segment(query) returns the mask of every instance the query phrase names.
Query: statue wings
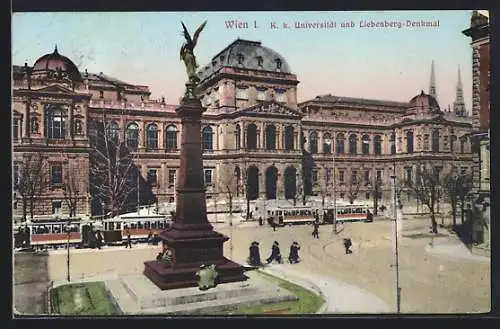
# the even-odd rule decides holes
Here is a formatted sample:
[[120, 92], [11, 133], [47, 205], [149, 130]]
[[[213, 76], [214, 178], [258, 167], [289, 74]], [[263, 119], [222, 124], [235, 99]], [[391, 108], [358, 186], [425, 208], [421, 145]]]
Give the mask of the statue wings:
[[193, 36], [193, 38], [192, 39], [184, 23], [182, 22], [181, 22], [183, 29], [183, 33], [188, 45], [193, 49], [195, 48], [197, 41], [198, 38], [201, 32], [204, 28], [207, 22], [208, 21], [205, 21], [198, 27]]

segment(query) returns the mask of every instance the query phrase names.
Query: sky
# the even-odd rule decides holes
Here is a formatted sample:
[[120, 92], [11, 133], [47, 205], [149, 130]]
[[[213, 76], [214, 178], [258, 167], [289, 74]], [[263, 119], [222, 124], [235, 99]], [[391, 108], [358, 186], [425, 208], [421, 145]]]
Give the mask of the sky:
[[[186, 78], [185, 68], [179, 57], [179, 50], [184, 40], [180, 21], [185, 23], [191, 34], [205, 20], [209, 21], [199, 38], [195, 51], [199, 65], [204, 66], [220, 51], [237, 38], [258, 41], [283, 56], [300, 82], [297, 93], [299, 102], [325, 94], [342, 96], [407, 102], [422, 90], [429, 92], [431, 62], [435, 61], [435, 68], [438, 102], [443, 109], [455, 100], [458, 70], [460, 66], [466, 107], [471, 109], [472, 79], [470, 39], [460, 32], [469, 27], [471, 10], [459, 11], [382, 11], [358, 12], [101, 12], [14, 13], [12, 19], [12, 64], [17, 65], [33, 65], [37, 58], [53, 51], [57, 43], [59, 53], [71, 59], [81, 71], [105, 74], [129, 83], [149, 86], [152, 93], [151, 97], [156, 99], [165, 96], [167, 103], [176, 104], [182, 95]], [[295, 23], [336, 22], [336, 28], [295, 28]], [[422, 21], [439, 21], [439, 27], [410, 27], [407, 22]], [[368, 27], [366, 22], [399, 22], [401, 26]], [[227, 27], [230, 21], [246, 22], [248, 27], [237, 29]], [[350, 23], [343, 28], [342, 23]], [[271, 28], [273, 22], [277, 28]]]

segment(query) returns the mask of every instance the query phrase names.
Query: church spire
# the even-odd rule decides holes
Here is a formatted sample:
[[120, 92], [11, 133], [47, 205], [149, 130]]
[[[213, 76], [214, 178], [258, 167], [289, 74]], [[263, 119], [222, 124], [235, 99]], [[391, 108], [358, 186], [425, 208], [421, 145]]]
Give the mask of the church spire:
[[465, 113], [467, 113], [463, 96], [463, 88], [461, 76], [460, 66], [458, 66], [458, 75], [456, 89], [456, 97], [455, 101], [453, 105], [453, 111], [455, 115], [460, 116], [464, 116], [468, 115]]
[[429, 85], [429, 95], [433, 96], [437, 101], [436, 85], [435, 72], [434, 65], [434, 61], [432, 61], [431, 66], [430, 87]]

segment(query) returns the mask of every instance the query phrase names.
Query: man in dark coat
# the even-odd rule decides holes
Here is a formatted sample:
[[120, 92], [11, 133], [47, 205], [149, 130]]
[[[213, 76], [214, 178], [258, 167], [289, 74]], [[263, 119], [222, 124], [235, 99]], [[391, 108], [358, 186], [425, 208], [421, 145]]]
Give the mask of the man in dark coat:
[[314, 228], [312, 234], [313, 238], [315, 238], [319, 239], [319, 220], [315, 220], [313, 224]]
[[131, 235], [129, 230], [127, 230], [127, 239], [125, 248], [130, 248], [132, 247], [131, 242]]
[[270, 256], [267, 260], [267, 262], [268, 264], [275, 260], [279, 263], [282, 263], [282, 259], [279, 247], [279, 243], [276, 241], [274, 241], [274, 243], [272, 247], [272, 251]]
[[353, 252], [350, 249], [350, 248], [352, 245], [351, 239], [349, 238], [345, 238], [344, 241], [345, 252], [346, 254], [350, 254]]
[[260, 252], [259, 247], [259, 242], [253, 241], [249, 249], [249, 264], [252, 266], [261, 266]]
[[366, 222], [373, 222], [373, 215], [368, 209], [367, 211]]
[[295, 240], [290, 247], [289, 259], [288, 257], [288, 259], [290, 264], [294, 264], [299, 262], [300, 260], [298, 253], [298, 251], [300, 250], [300, 246], [299, 245]]

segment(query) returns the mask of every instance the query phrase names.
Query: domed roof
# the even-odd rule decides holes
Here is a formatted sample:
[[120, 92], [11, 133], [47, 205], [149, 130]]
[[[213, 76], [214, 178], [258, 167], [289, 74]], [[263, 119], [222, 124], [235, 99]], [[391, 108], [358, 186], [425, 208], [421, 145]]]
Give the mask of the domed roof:
[[262, 46], [261, 42], [237, 39], [212, 58], [212, 62], [203, 67], [201, 67], [198, 73], [201, 80], [209, 76], [224, 66], [235, 67], [240, 67], [246, 69], [268, 71], [274, 72], [291, 73], [291, 70], [285, 58], [275, 51], [267, 47]]
[[436, 99], [432, 96], [428, 94], [425, 94], [423, 90], [422, 90], [420, 94], [412, 98], [409, 103], [409, 109], [419, 107], [419, 108], [438, 109], [439, 111], [439, 105]]
[[79, 81], [82, 79], [79, 71], [75, 64], [68, 58], [59, 54], [56, 46], [53, 53], [47, 54], [37, 59], [33, 66], [32, 75], [43, 74], [47, 74], [50, 72], [56, 72], [60, 70], [61, 72], [66, 74], [71, 80], [75, 81]]

